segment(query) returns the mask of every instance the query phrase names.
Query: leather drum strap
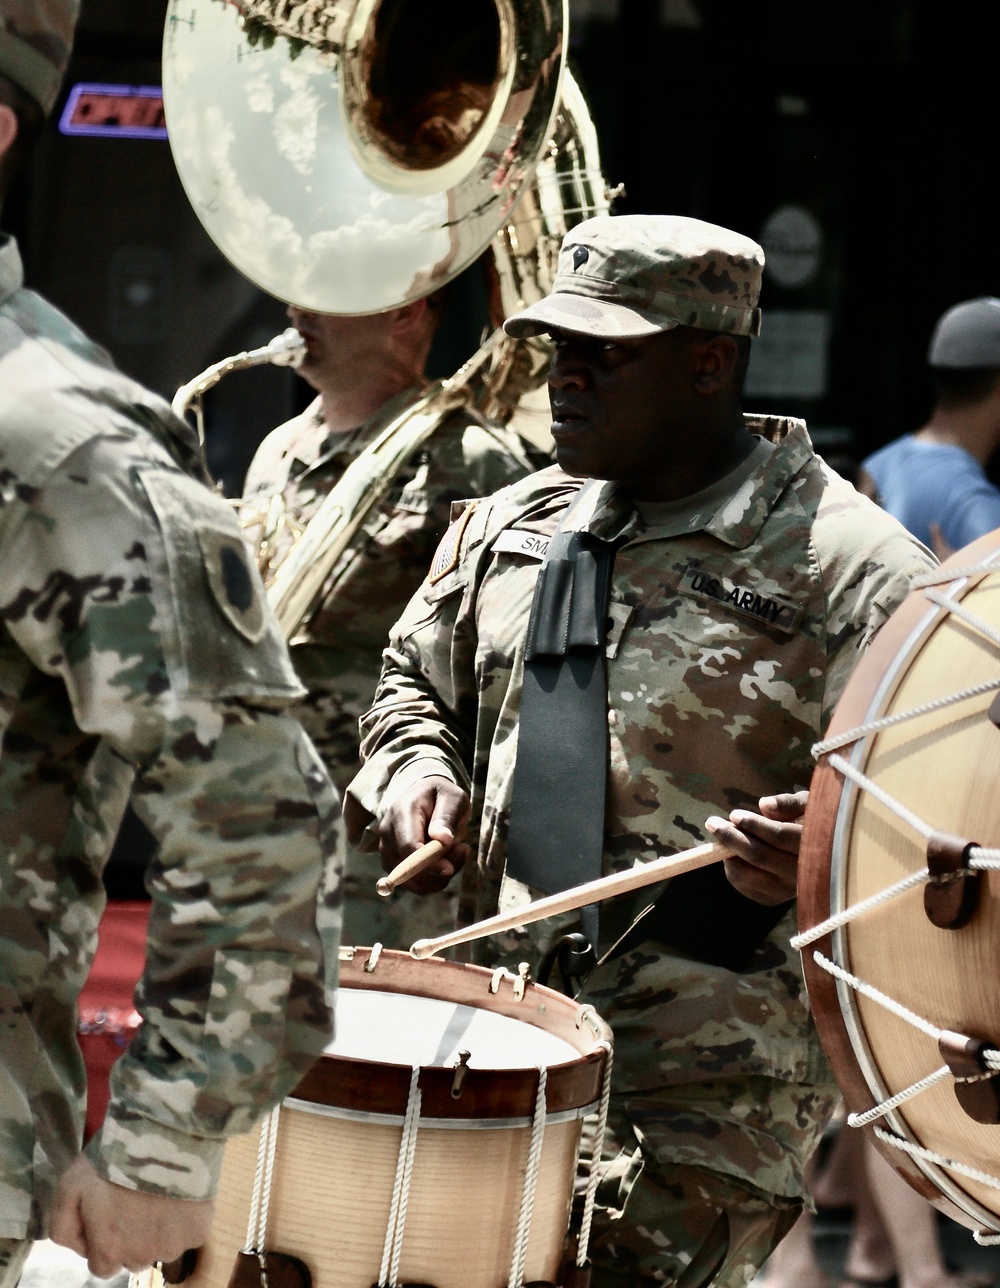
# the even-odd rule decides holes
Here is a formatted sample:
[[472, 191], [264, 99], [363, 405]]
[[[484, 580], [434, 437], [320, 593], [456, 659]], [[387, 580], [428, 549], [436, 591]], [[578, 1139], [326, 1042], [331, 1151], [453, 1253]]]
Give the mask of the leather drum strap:
[[[514, 879], [551, 894], [601, 876], [604, 841], [604, 808], [608, 761], [607, 684], [604, 647], [606, 608], [617, 545], [584, 532], [557, 532], [551, 540], [535, 588], [526, 640], [525, 663], [508, 840], [507, 871]], [[584, 910], [584, 927], [592, 943], [596, 941], [596, 910]]]

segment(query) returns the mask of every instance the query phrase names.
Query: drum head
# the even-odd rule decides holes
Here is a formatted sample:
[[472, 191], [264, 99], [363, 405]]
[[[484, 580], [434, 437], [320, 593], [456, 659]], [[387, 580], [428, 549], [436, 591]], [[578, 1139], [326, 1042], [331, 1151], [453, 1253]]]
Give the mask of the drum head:
[[[293, 1098], [374, 1114], [402, 1114], [406, 1107], [412, 1068], [419, 1067], [424, 1117], [454, 1119], [524, 1118], [533, 1112], [540, 1068], [547, 1068], [547, 1102], [550, 1114], [582, 1110], [599, 1100], [608, 1028], [589, 1008], [585, 1009], [559, 992], [533, 984], [518, 989], [508, 973], [436, 959], [418, 962], [403, 952], [346, 948], [341, 960], [334, 1043], [293, 1092]], [[455, 1069], [460, 1063], [467, 1066], [456, 1095]]]
[[[990, 718], [990, 706], [1000, 689], [1000, 533], [994, 533], [960, 552], [945, 565], [940, 584], [913, 592], [883, 629], [851, 678], [831, 724], [827, 742], [876, 720], [922, 709], [919, 714], [850, 740], [822, 757], [812, 782], [800, 863], [799, 932], [818, 927], [833, 914], [886, 891], [928, 866], [928, 829], [988, 848], [1000, 846], [1000, 728]], [[935, 1035], [947, 1029], [1000, 1047], [1000, 871], [978, 874], [974, 910], [965, 925], [948, 929], [932, 923], [925, 908], [925, 883], [920, 881], [802, 949], [807, 983], [819, 1033], [850, 1110], [860, 1114], [926, 1078], [946, 1064]], [[879, 1137], [874, 1142], [894, 1167], [948, 1214], [977, 1229], [1000, 1230], [1000, 1126], [977, 1121], [963, 1108], [950, 1075], [875, 1121], [875, 1125], [912, 1148], [909, 1153]], [[816, 960], [817, 952], [914, 1015], [908, 1019], [827, 972]], [[982, 563], [984, 568], [960, 576], [958, 571]]]

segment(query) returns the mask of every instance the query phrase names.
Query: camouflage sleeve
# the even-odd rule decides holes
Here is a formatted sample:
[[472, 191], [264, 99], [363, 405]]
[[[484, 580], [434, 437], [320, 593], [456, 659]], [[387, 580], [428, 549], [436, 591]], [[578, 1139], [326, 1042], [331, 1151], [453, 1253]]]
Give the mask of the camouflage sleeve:
[[842, 526], [847, 539], [830, 543], [836, 551], [856, 549], [852, 535], [863, 520], [869, 538], [864, 548], [878, 550], [878, 557], [860, 559], [837, 556], [829, 559], [821, 569], [827, 602], [828, 662], [821, 724], [825, 730], [862, 649], [866, 647], [909, 592], [913, 579], [936, 565], [935, 557], [897, 522], [865, 498], [859, 497], [851, 490], [851, 506], [831, 506], [820, 521], [833, 528]]
[[394, 628], [383, 656], [383, 669], [371, 708], [360, 720], [362, 767], [345, 793], [345, 818], [351, 843], [363, 849], [377, 849], [376, 824], [390, 801], [416, 779], [433, 774], [444, 775], [471, 792], [468, 766], [472, 761], [477, 704], [474, 659], [476, 632], [474, 613], [474, 552], [482, 547], [481, 537], [488, 523], [489, 503], [477, 506], [467, 522], [458, 518], [442, 539], [441, 547], [447, 547], [454, 533], [462, 540], [449, 569], [440, 577], [428, 579], [414, 595]]
[[[100, 1173], [122, 1185], [197, 1200], [214, 1192], [224, 1135], [247, 1131], [256, 1117], [291, 1088], [329, 1039], [339, 923], [340, 873], [335, 859], [338, 804], [311, 745], [283, 709], [301, 693], [228, 506], [201, 484], [163, 463], [140, 458], [122, 463], [123, 445], [95, 438], [76, 451], [37, 494], [4, 548], [22, 587], [4, 613], [10, 633], [36, 668], [62, 679], [75, 723], [136, 771], [135, 805], [161, 846], [148, 882], [153, 901], [145, 974], [138, 995], [144, 1026], [114, 1072], [108, 1117], [88, 1150]], [[102, 803], [95, 794], [93, 819], [74, 820], [83, 835], [99, 835]]]

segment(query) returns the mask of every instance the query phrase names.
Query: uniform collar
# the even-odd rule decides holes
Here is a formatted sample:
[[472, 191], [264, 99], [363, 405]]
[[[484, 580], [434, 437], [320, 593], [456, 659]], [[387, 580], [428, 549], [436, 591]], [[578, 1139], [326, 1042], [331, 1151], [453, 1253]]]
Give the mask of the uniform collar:
[[414, 401], [421, 391], [420, 386], [412, 386], [390, 398], [358, 428], [337, 434], [327, 434], [322, 417], [322, 400], [319, 396], [302, 414], [301, 420], [305, 428], [290, 447], [295, 459], [289, 476], [298, 478], [311, 471], [339, 460], [348, 463], [352, 461], [404, 410]]
[[675, 513], [655, 527], [645, 528], [631, 501], [614, 482], [597, 482], [585, 490], [567, 526], [574, 530], [588, 530], [606, 540], [623, 538], [636, 541], [660, 539], [703, 531], [739, 550], [752, 544], [782, 492], [814, 454], [805, 423], [797, 418], [770, 416], [744, 416], [749, 431], [775, 447], [760, 467], [749, 475], [738, 467], [727, 479], [731, 482], [726, 488], [724, 479], [679, 504]]
[[23, 266], [17, 243], [13, 236], [0, 233], [0, 305], [5, 304], [8, 298], [23, 287]]

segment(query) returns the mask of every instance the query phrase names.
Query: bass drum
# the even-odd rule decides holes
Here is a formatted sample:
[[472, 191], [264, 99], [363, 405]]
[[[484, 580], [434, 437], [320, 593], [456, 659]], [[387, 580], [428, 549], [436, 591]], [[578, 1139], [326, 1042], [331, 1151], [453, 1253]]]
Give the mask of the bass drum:
[[[370, 1288], [375, 1284], [433, 1285], [437, 1288], [497, 1288], [505, 1283], [560, 1283], [584, 1116], [601, 1105], [611, 1034], [590, 1008], [506, 972], [358, 947], [342, 953], [335, 1042], [258, 1134], [233, 1139], [226, 1148], [212, 1229], [186, 1288], [225, 1288], [232, 1283], [259, 1283], [258, 1254], [264, 1251], [269, 1280], [318, 1288]], [[248, 1278], [233, 1275], [238, 1261]]]
[[920, 582], [879, 634], [849, 681], [819, 754], [806, 815], [799, 883], [799, 934], [811, 1004], [823, 1043], [851, 1113], [850, 1122], [871, 1133], [878, 1149], [909, 1182], [949, 1215], [987, 1236], [1000, 1230], [1000, 876], [1000, 652], [1000, 530], [970, 545]]

